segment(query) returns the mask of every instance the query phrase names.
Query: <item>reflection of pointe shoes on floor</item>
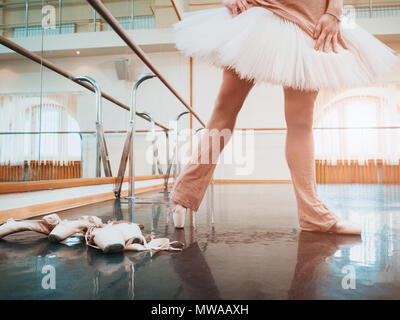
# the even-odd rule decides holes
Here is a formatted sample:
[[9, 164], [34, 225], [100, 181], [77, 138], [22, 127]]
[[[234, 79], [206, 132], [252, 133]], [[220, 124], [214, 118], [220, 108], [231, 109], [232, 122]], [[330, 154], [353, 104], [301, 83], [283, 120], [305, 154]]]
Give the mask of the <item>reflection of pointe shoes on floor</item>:
[[14, 219], [10, 219], [4, 224], [0, 226], [0, 239], [10, 234], [25, 231], [33, 231], [44, 234], [48, 235], [61, 221], [57, 214], [53, 214], [45, 216], [40, 220], [27, 220], [15, 221]]
[[175, 228], [184, 228], [185, 222], [185, 217], [188, 210], [188, 209], [179, 204], [178, 204], [174, 206], [173, 211], [173, 220]]
[[77, 233], [84, 233], [88, 228], [93, 226], [96, 227], [102, 227], [103, 225], [102, 220], [95, 216], [81, 216], [78, 220], [74, 220], [70, 221], [66, 220], [61, 221], [51, 232], [48, 237], [51, 242], [60, 242]]
[[344, 220], [339, 220], [329, 231], [336, 234], [351, 235], [361, 235], [361, 228], [355, 224], [351, 222]]

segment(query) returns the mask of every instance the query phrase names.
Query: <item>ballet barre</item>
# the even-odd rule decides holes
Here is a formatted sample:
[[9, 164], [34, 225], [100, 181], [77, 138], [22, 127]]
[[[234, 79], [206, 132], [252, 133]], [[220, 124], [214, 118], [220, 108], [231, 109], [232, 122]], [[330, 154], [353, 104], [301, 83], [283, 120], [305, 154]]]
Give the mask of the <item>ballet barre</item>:
[[[137, 114], [136, 109], [137, 95], [137, 91], [140, 85], [145, 81], [152, 78], [157, 77], [151, 73], [145, 73], [140, 76], [133, 84], [131, 94], [131, 103], [128, 127], [122, 154], [119, 167], [118, 174], [114, 188], [114, 193], [117, 198], [120, 198], [121, 191], [123, 180], [124, 175], [128, 161], [129, 161], [129, 182], [128, 199], [134, 200], [135, 196], [135, 166], [134, 151], [135, 147], [134, 144], [134, 140], [136, 132], [136, 124], [135, 115]], [[141, 116], [146, 118], [146, 120], [154, 122], [153, 118], [146, 116], [142, 114]]]
[[164, 77], [155, 67], [150, 60], [144, 51], [131, 39], [129, 35], [122, 27], [112, 14], [100, 0], [86, 0], [92, 6], [94, 10], [100, 14], [103, 18], [116, 33], [126, 44], [130, 49], [132, 49], [141, 60], [160, 80], [175, 96], [186, 108], [199, 122], [204, 128], [205, 125], [198, 115], [170, 84]]

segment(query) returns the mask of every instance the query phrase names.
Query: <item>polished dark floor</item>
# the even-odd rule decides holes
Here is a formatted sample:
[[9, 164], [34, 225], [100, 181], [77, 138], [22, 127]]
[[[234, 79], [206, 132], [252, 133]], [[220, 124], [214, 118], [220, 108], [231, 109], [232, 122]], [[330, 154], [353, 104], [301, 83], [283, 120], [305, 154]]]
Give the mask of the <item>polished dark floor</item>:
[[[364, 231], [362, 238], [357, 237], [301, 232], [298, 227], [295, 201], [291, 184], [272, 184], [267, 185], [216, 185], [213, 190], [209, 189], [195, 220], [188, 219], [184, 231], [174, 230], [168, 205], [162, 204], [138, 204], [133, 207], [124, 202], [110, 201], [62, 212], [62, 218], [71, 219], [84, 215], [97, 215], [105, 221], [109, 219], [128, 219], [145, 225], [145, 234], [153, 232], [157, 237], [168, 237], [172, 240], [183, 240], [186, 246], [183, 252], [137, 253], [106, 255], [81, 243], [78, 238], [70, 238], [66, 244], [51, 244], [43, 236], [30, 232], [13, 235], [0, 241], [0, 299], [400, 299], [400, 186], [350, 185], [318, 185], [320, 198], [340, 216], [362, 224]], [[56, 289], [43, 289], [42, 280], [45, 275], [41, 272], [45, 265], [52, 265], [56, 273]], [[164, 195], [156, 193], [145, 198], [162, 199]]]

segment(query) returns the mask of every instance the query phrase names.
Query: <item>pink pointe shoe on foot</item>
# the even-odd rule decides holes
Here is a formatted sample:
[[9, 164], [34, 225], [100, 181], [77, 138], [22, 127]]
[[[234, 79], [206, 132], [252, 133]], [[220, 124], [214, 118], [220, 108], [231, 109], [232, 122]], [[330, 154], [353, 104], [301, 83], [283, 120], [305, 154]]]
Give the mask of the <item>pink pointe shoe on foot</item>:
[[351, 235], [361, 235], [361, 228], [358, 226], [357, 225], [345, 220], [340, 220], [328, 231], [336, 234]]
[[185, 222], [185, 217], [188, 210], [188, 209], [179, 204], [174, 204], [173, 213], [173, 220], [175, 228], [179, 228], [180, 229], [184, 228]]

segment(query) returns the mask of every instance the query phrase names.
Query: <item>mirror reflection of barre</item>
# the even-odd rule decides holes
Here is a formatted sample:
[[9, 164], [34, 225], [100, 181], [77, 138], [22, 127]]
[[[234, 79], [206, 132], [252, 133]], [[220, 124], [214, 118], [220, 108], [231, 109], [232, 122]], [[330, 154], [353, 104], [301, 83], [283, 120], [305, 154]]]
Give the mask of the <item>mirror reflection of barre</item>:
[[86, 82], [92, 85], [94, 89], [96, 98], [96, 177], [101, 177], [101, 161], [103, 164], [104, 172], [106, 177], [112, 177], [111, 167], [108, 152], [104, 135], [103, 120], [102, 96], [100, 87], [98, 83], [92, 78], [87, 76], [78, 76], [76, 79], [77, 81]]
[[[135, 120], [136, 113], [137, 91], [140, 85], [145, 81], [153, 78], [157, 75], [150, 73], [143, 74], [133, 83], [131, 95], [131, 101], [130, 114], [127, 132], [124, 145], [119, 167], [118, 174], [114, 188], [114, 193], [116, 198], [120, 198], [124, 175], [129, 160], [129, 182], [128, 199], [135, 200], [135, 171], [134, 140], [136, 132], [136, 118]], [[149, 117], [149, 120], [152, 121], [152, 128], [154, 123], [153, 118]]]

